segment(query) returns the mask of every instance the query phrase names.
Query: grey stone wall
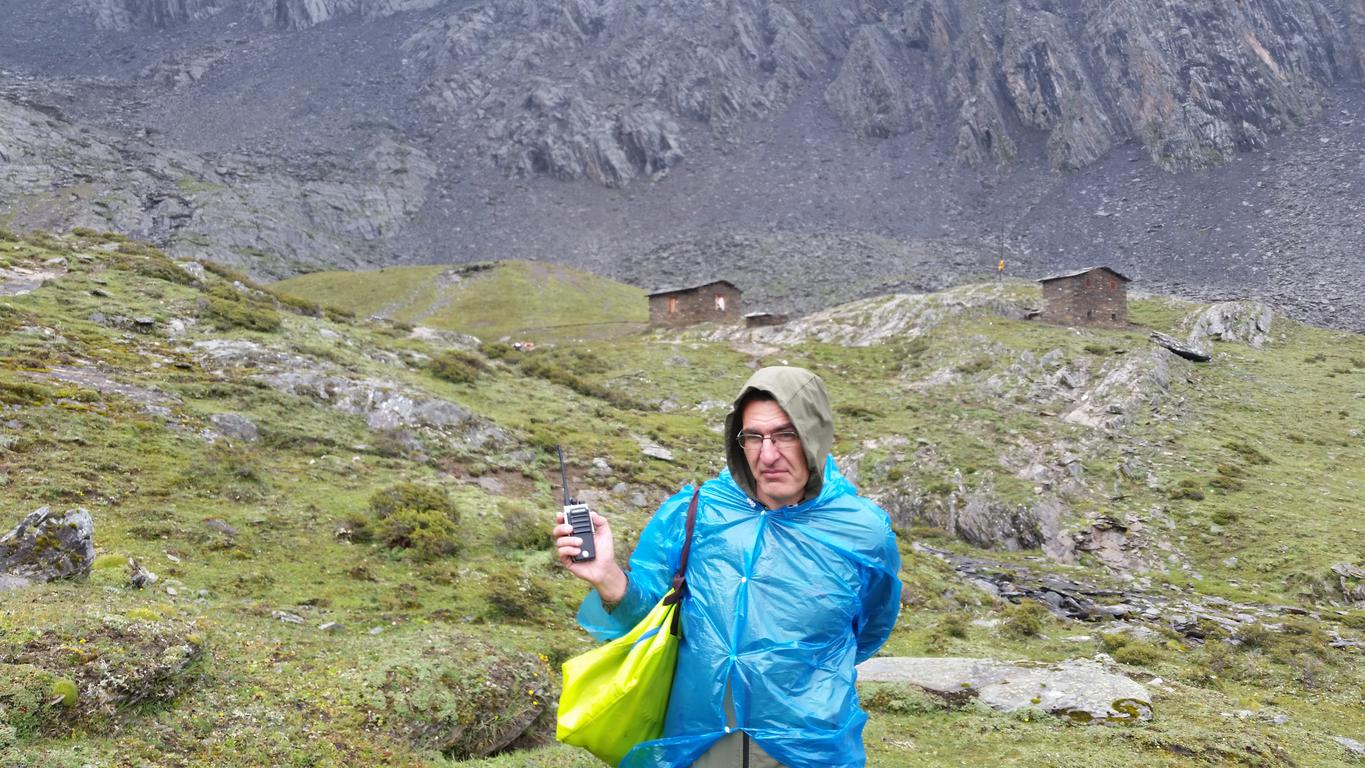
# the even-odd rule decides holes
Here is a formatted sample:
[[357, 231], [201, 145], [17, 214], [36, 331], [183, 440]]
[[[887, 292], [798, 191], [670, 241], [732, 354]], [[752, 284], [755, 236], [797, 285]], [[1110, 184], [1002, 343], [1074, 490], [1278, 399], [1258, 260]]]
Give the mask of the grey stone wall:
[[1041, 318], [1047, 322], [1072, 325], [1089, 324], [1122, 324], [1127, 322], [1126, 290], [1122, 280], [1108, 271], [1097, 271], [1049, 281], [1043, 284], [1044, 307]]
[[707, 322], [743, 324], [744, 320], [741, 304], [741, 291], [727, 284], [713, 284], [696, 288], [650, 296], [650, 325], [660, 327], [679, 327]]

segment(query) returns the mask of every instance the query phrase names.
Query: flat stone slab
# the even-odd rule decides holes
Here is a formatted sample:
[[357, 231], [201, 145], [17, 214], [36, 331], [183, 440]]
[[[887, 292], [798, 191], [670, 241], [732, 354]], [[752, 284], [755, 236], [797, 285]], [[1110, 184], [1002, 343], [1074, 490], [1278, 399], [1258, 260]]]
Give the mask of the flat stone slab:
[[902, 682], [917, 686], [928, 692], [962, 703], [974, 698], [994, 709], [1006, 712], [1034, 708], [1082, 723], [1124, 722], [1149, 719], [1152, 714], [1151, 698], [1145, 687], [1121, 675], [1107, 671], [1097, 663], [1086, 660], [1071, 660], [1055, 664], [1037, 666], [1007, 663], [989, 659], [959, 658], [876, 657], [857, 666], [858, 680], [862, 682]]

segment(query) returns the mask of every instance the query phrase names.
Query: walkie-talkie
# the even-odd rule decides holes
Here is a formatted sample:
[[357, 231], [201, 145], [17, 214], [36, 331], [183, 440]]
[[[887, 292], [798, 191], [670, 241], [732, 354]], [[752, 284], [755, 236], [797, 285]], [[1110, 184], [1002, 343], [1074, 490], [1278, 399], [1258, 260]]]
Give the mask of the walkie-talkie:
[[581, 552], [572, 559], [578, 562], [594, 560], [596, 552], [594, 538], [595, 528], [592, 522], [590, 508], [573, 498], [570, 493], [562, 446], [557, 446], [563, 491], [563, 511], [564, 519], [572, 528], [572, 534], [582, 539]]

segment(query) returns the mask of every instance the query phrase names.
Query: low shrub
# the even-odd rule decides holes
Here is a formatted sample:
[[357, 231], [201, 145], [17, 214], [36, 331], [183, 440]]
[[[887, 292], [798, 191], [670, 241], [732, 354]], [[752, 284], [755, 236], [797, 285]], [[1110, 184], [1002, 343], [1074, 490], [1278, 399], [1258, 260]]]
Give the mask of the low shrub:
[[391, 733], [418, 748], [457, 761], [485, 756], [491, 753], [553, 742], [555, 704], [558, 694], [558, 674], [534, 654], [515, 652], [440, 627], [395, 642], [386, 636], [363, 656], [357, 668], [365, 671], [358, 693], [364, 709], [369, 712], [369, 725]]
[[1243, 441], [1231, 441], [1224, 443], [1224, 447], [1240, 456], [1248, 463], [1258, 465], [1262, 465], [1271, 463], [1271, 459], [1255, 447]]
[[1161, 661], [1164, 657], [1162, 650], [1152, 643], [1123, 632], [1101, 634], [1101, 643], [1105, 650], [1118, 662], [1138, 666], [1150, 665]]
[[503, 520], [503, 528], [495, 538], [495, 544], [500, 548], [510, 550], [537, 550], [550, 546], [550, 532], [553, 516], [527, 502], [511, 500], [499, 501], [498, 508]]
[[971, 375], [979, 373], [988, 369], [992, 363], [992, 359], [988, 356], [983, 355], [961, 363], [956, 366], [957, 371], [966, 375]]
[[885, 416], [883, 411], [873, 406], [860, 403], [842, 403], [834, 408], [838, 414], [852, 418], [863, 420], [871, 420]]
[[231, 283], [238, 283], [250, 289], [261, 290], [260, 286], [245, 273], [215, 261], [204, 260], [200, 263], [209, 272]]
[[452, 517], [439, 510], [402, 508], [386, 516], [379, 524], [379, 538], [384, 545], [390, 548], [411, 550], [419, 560], [429, 560], [454, 554], [459, 550], [458, 528]]
[[49, 402], [57, 396], [54, 391], [38, 383], [17, 379], [0, 378], [0, 403], [12, 405], [41, 405]]
[[419, 560], [430, 560], [456, 553], [460, 547], [458, 534], [459, 510], [442, 488], [414, 483], [402, 483], [377, 492], [370, 497], [369, 508], [376, 522], [373, 526], [376, 538], [387, 548], [411, 550]]
[[562, 365], [553, 358], [546, 356], [538, 356], [525, 359], [520, 365], [521, 370], [525, 373], [568, 388], [582, 395], [603, 400], [623, 409], [641, 409], [642, 406], [623, 391], [606, 387], [583, 377], [573, 370]]
[[490, 578], [484, 596], [489, 608], [488, 618], [493, 621], [512, 622], [524, 622], [533, 621], [545, 611], [549, 604], [551, 597], [547, 589], [537, 581], [525, 575], [508, 572], [504, 574], [497, 574]]
[[1011, 605], [1005, 608], [1003, 621], [1000, 626], [1000, 634], [1013, 639], [1024, 639], [1037, 636], [1042, 630], [1044, 618], [1048, 615], [1047, 609], [1035, 601], [1026, 600], [1016, 605]]
[[1197, 500], [1203, 500], [1205, 496], [1202, 486], [1198, 479], [1194, 478], [1183, 478], [1172, 488], [1168, 489], [1167, 494], [1170, 499], [1175, 500], [1182, 499]]
[[317, 302], [268, 287], [264, 291], [287, 308], [301, 315], [318, 318], [322, 317], [325, 311], [322, 305]]
[[867, 693], [860, 696], [860, 702], [864, 709], [873, 713], [908, 715], [922, 715], [938, 713], [951, 709], [952, 705], [944, 699], [919, 689], [908, 686], [880, 683], [866, 684]]
[[1236, 510], [1225, 508], [1221, 508], [1213, 511], [1211, 518], [1214, 523], [1221, 526], [1227, 526], [1235, 523], [1241, 518]]
[[520, 352], [512, 346], [503, 342], [492, 342], [482, 344], [480, 348], [481, 353], [487, 358], [491, 360], [502, 360], [514, 357]]
[[278, 313], [271, 309], [254, 305], [238, 299], [227, 299], [217, 296], [209, 296], [204, 299], [204, 308], [209, 319], [221, 330], [230, 330], [236, 328], [267, 333], [277, 331], [282, 325], [282, 321]]
[[438, 510], [458, 521], [458, 511], [446, 492], [440, 487], [408, 482], [404, 482], [375, 492], [369, 499], [369, 509], [377, 518], [381, 520], [401, 509]]
[[433, 357], [427, 366], [428, 370], [438, 378], [457, 384], [470, 383], [474, 382], [480, 375], [488, 370], [488, 365], [475, 355], [457, 350], [446, 350]]

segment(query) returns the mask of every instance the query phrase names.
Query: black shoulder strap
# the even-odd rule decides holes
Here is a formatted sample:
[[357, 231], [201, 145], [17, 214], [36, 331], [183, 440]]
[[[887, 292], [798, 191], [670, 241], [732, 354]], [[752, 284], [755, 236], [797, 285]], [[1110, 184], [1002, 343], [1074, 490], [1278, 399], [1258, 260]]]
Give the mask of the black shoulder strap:
[[671, 604], [679, 601], [686, 590], [686, 582], [685, 577], [698, 507], [700, 488], [699, 484], [694, 491], [689, 505], [686, 526], [686, 536], [680, 558], [678, 570], [674, 575], [672, 581], [673, 593], [665, 599], [666, 604]]

